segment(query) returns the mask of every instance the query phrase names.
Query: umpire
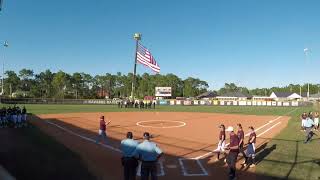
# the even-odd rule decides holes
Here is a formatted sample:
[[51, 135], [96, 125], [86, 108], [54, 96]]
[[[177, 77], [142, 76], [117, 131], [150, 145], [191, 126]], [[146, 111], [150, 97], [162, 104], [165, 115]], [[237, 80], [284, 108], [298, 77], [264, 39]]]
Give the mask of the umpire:
[[123, 156], [121, 160], [124, 168], [124, 180], [135, 180], [136, 178], [136, 172], [138, 164], [138, 160], [135, 158], [133, 153], [135, 152], [137, 145], [138, 147], [138, 142], [134, 140], [133, 139], [133, 134], [132, 132], [128, 132], [126, 138], [127, 136], [127, 138], [121, 141], [121, 146], [120, 146]]
[[143, 133], [144, 141], [137, 146], [135, 153], [134, 153], [136, 158], [140, 159], [142, 161], [141, 166], [141, 180], [148, 180], [150, 175], [152, 180], [157, 180], [157, 162], [163, 153], [161, 149], [156, 145], [156, 143], [150, 141], [150, 134], [147, 132]]

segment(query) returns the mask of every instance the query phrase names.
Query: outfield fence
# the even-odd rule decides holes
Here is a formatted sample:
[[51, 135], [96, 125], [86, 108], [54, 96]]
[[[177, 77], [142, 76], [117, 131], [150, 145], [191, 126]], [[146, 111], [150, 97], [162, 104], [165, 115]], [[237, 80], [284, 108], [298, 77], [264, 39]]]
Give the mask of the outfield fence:
[[[250, 100], [234, 101], [212, 100], [183, 100], [166, 99], [162, 100], [157, 100], [156, 103], [157, 105], [186, 106], [259, 106], [282, 107], [293, 107], [308, 106], [312, 106], [318, 104], [318, 102], [314, 103], [315, 102], [299, 101], [258, 101]], [[43, 98], [0, 98], [0, 102], [4, 104], [83, 104], [88, 105], [92, 104], [99, 105], [114, 105], [118, 104], [121, 100], [99, 99], [65, 99]], [[148, 100], [143, 102], [149, 102]]]

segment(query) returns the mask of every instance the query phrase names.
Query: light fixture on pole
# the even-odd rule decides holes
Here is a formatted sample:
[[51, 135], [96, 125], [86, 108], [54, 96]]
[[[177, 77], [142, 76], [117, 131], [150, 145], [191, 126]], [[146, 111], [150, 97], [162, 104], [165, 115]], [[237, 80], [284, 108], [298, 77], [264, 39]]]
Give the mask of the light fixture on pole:
[[136, 74], [137, 58], [138, 42], [140, 41], [142, 36], [141, 33], [136, 33], [134, 34], [134, 38], [136, 41], [136, 47], [135, 54], [134, 65], [133, 76], [132, 81], [132, 85], [131, 96], [132, 100], [134, 100], [135, 86], [135, 78]]

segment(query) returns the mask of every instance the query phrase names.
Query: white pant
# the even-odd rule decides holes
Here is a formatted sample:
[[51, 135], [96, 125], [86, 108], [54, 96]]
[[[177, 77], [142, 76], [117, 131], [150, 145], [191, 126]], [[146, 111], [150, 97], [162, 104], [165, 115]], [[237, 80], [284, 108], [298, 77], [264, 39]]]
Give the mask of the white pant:
[[221, 141], [223, 140], [219, 140], [218, 146], [216, 150], [214, 151], [217, 152], [224, 152], [225, 150], [225, 140]]
[[319, 118], [315, 118], [314, 121], [315, 126], [318, 126], [319, 124]]

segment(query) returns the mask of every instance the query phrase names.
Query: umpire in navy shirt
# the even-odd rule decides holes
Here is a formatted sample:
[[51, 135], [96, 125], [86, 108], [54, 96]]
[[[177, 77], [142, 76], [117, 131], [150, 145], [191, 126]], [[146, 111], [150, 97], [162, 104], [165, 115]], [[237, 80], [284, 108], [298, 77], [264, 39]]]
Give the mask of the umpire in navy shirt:
[[146, 131], [143, 136], [144, 137], [144, 141], [138, 145], [134, 154], [136, 158], [140, 159], [142, 161], [141, 168], [141, 180], [148, 180], [150, 175], [152, 180], [157, 180], [157, 162], [163, 153], [161, 149], [156, 145], [156, 143], [150, 141], [150, 134]]
[[135, 158], [133, 153], [135, 152], [137, 145], [138, 147], [138, 142], [134, 140], [133, 139], [133, 134], [132, 132], [128, 132], [126, 138], [127, 136], [127, 138], [121, 141], [121, 146], [120, 146], [122, 153], [123, 156], [121, 160], [122, 160], [122, 164], [124, 168], [124, 180], [135, 180], [136, 178], [136, 172], [138, 164], [138, 160]]

